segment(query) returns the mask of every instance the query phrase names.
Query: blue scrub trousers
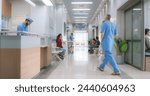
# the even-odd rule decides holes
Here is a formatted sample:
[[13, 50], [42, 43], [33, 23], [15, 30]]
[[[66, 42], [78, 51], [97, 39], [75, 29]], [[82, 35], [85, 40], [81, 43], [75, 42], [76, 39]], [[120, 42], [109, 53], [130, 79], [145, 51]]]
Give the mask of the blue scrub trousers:
[[[105, 54], [104, 60], [103, 60], [103, 63], [99, 66], [99, 68], [104, 69], [106, 64], [109, 62], [110, 64], [113, 67], [114, 72], [121, 72], [119, 71], [119, 68], [114, 57], [113, 58], [112, 49], [111, 50], [105, 50], [105, 48], [103, 47], [103, 45], [102, 46], [103, 47], [104, 53]], [[106, 47], [106, 46], [105, 46]], [[107, 47], [108, 47], [108, 46]]]

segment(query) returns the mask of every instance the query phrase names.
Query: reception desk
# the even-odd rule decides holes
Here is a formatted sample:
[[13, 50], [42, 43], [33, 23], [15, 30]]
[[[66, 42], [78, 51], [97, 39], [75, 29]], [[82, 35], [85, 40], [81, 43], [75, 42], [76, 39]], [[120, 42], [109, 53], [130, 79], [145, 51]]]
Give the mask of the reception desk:
[[[34, 36], [30, 35], [31, 36], [25, 35], [27, 36], [21, 35], [1, 35], [0, 38], [0, 78], [3, 79], [27, 79], [32, 78], [37, 75], [40, 71], [41, 65], [41, 58], [45, 58], [46, 57], [40, 55], [44, 53], [42, 51], [41, 53], [41, 48], [44, 48], [42, 47], [41, 46], [41, 38], [37, 36]], [[45, 64], [49, 63], [50, 65], [50, 59], [49, 62], [43, 63]], [[44, 49], [44, 51], [46, 47], [48, 49], [50, 48], [45, 46]], [[46, 52], [45, 54], [47, 54]]]

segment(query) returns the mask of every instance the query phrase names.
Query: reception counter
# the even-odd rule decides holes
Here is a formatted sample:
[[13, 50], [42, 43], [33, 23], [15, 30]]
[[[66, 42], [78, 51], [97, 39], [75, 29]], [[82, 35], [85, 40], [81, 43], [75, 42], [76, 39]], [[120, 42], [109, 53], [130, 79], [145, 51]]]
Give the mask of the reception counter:
[[[0, 38], [0, 78], [3, 79], [27, 79], [32, 78], [37, 75], [40, 71], [41, 66], [48, 66], [46, 65], [50, 64], [50, 60], [47, 59], [48, 62], [41, 64], [41, 58], [45, 58], [45, 54], [47, 54], [47, 50], [51, 47], [45, 46], [44, 48], [45, 52], [43, 56], [42, 54], [44, 53], [41, 51], [41, 48], [43, 49], [43, 47], [41, 47], [41, 43], [41, 39], [39, 36], [35, 36], [29, 35], [31, 36], [25, 35], [27, 36], [21, 35], [1, 35]], [[47, 58], [49, 58], [48, 55]]]

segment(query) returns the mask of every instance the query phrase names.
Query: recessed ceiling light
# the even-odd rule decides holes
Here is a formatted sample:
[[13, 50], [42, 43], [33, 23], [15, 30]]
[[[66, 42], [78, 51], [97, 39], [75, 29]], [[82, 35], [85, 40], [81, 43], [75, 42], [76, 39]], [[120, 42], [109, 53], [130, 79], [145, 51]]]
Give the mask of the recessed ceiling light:
[[53, 6], [53, 4], [51, 0], [42, 0], [43, 3], [47, 6]]
[[37, 5], [34, 3], [30, 0], [25, 0], [26, 2], [35, 7]]
[[71, 4], [93, 4], [93, 2], [71, 2]]
[[92, 9], [73, 9], [71, 10], [78, 11], [88, 11]]

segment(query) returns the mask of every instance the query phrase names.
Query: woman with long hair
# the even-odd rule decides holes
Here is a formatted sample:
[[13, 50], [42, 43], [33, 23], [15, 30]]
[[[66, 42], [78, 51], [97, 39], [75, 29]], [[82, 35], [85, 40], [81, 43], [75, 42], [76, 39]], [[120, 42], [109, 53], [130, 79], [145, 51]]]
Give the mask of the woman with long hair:
[[62, 34], [58, 34], [56, 41], [56, 43], [59, 51], [60, 49], [62, 52], [61, 51], [59, 55], [61, 59], [64, 59], [65, 51], [67, 51], [63, 48], [62, 43]]

